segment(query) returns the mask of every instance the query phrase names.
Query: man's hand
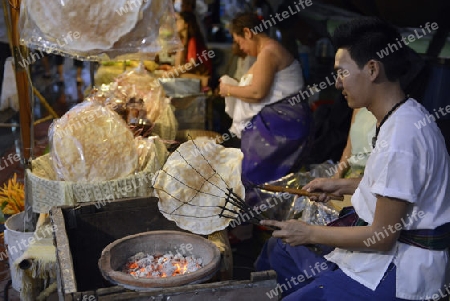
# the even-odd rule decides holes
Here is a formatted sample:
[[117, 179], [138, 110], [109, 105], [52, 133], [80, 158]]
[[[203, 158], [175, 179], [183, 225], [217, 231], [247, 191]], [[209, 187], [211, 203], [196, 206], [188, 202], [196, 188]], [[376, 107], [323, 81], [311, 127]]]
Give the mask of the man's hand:
[[342, 179], [326, 178], [316, 178], [304, 186], [302, 189], [306, 190], [309, 192], [325, 192], [318, 197], [310, 197], [311, 201], [327, 202], [332, 199], [324, 193], [327, 193], [341, 196], [345, 194], [353, 194], [357, 187], [361, 179], [359, 178]]
[[277, 238], [279, 238], [285, 243], [287, 243], [293, 246], [308, 244], [311, 242], [307, 239], [310, 237], [309, 232], [311, 226], [302, 221], [296, 220], [291, 220], [282, 222], [273, 220], [261, 220], [261, 225], [277, 227], [281, 230], [274, 231], [272, 235]]
[[331, 199], [326, 193], [338, 195], [342, 195], [339, 183], [339, 179], [329, 178], [316, 178], [304, 186], [303, 189], [309, 192], [325, 192], [318, 197], [311, 196], [310, 199], [313, 201], [323, 202], [327, 202]]

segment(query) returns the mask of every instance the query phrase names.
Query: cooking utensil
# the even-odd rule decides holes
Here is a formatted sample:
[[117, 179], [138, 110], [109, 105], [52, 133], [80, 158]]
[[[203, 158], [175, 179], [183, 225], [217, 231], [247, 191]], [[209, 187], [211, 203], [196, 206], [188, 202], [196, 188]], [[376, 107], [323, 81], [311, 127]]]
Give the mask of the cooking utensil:
[[[316, 192], [309, 192], [305, 190], [301, 189], [292, 188], [288, 188], [280, 186], [271, 185], [267, 184], [268, 185], [263, 185], [259, 186], [259, 188], [274, 192], [285, 192], [302, 196], [313, 197], [318, 197], [324, 193]], [[345, 197], [332, 194], [327, 194], [331, 199], [336, 200], [343, 201]]]

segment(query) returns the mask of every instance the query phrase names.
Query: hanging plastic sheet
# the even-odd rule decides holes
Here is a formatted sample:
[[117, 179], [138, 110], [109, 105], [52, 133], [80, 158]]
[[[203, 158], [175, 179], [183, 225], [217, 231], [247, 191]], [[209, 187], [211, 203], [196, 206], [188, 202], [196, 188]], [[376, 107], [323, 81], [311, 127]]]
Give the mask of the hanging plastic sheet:
[[163, 50], [172, 52], [183, 48], [176, 30], [176, 22], [172, 2], [164, 0], [114, 0], [71, 1], [63, 0], [23, 0], [21, 4], [21, 14], [19, 22], [21, 44], [25, 45], [32, 49], [74, 57], [83, 60], [130, 60], [153, 59], [157, 53]]

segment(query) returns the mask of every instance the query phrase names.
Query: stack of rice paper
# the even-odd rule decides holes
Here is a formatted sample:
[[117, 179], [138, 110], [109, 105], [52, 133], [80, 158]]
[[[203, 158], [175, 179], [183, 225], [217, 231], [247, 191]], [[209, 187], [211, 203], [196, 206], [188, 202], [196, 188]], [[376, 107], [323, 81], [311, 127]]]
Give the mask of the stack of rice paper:
[[138, 171], [139, 159], [139, 153], [132, 133], [123, 120], [114, 112], [95, 102], [84, 102], [75, 106], [59, 119], [54, 121], [49, 130], [50, 152], [53, 165], [59, 180], [70, 181], [81, 183], [98, 182], [112, 180], [128, 176]]

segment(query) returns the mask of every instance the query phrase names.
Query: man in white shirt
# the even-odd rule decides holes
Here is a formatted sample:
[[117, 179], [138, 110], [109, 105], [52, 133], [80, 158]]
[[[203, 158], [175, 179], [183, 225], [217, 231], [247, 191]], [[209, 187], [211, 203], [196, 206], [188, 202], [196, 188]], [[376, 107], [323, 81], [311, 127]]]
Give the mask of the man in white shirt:
[[[340, 75], [336, 82], [336, 87], [341, 90], [351, 108], [366, 107], [377, 119], [376, 133], [373, 142], [373, 151], [367, 163], [363, 179], [315, 179], [303, 188], [312, 191], [320, 191], [337, 194], [352, 194], [352, 204], [362, 226], [342, 225], [338, 227], [326, 226], [314, 226], [295, 220], [285, 222], [265, 221], [261, 224], [281, 228], [272, 234], [277, 240], [272, 239], [265, 246], [257, 262], [257, 269], [273, 269], [278, 273], [279, 290], [287, 300], [433, 300], [450, 295], [450, 278], [448, 249], [450, 237], [450, 161], [442, 134], [434, 122], [419, 128], [415, 125], [429, 114], [417, 101], [405, 95], [400, 86], [399, 79], [408, 69], [407, 49], [396, 29], [374, 17], [353, 20], [338, 27], [334, 34], [334, 41], [337, 51], [335, 58], [335, 68]], [[311, 244], [323, 253], [313, 252], [305, 246]], [[390, 50], [388, 55], [380, 55], [384, 49]], [[325, 194], [318, 200], [327, 201]]]

